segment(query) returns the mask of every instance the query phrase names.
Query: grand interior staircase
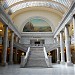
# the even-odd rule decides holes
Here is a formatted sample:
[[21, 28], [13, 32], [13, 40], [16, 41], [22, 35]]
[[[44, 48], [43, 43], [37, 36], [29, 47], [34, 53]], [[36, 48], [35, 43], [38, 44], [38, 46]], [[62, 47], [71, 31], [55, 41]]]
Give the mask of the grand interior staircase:
[[[50, 45], [44, 45], [44, 46], [30, 46], [30, 47], [28, 47], [28, 49], [27, 48], [26, 55], [21, 57], [21, 65], [20, 66], [21, 68], [24, 68], [24, 67], [52, 67], [52, 61], [51, 60], [52, 58], [47, 56], [47, 52], [57, 48], [57, 47], [61, 46], [58, 43], [50, 44]], [[17, 46], [21, 44], [18, 44]], [[21, 47], [23, 47], [22, 45]], [[26, 49], [25, 50], [26, 50]]]
[[47, 65], [45, 59], [43, 48], [44, 47], [32, 47], [31, 46], [30, 51], [27, 63], [25, 66], [26, 67], [47, 67]]

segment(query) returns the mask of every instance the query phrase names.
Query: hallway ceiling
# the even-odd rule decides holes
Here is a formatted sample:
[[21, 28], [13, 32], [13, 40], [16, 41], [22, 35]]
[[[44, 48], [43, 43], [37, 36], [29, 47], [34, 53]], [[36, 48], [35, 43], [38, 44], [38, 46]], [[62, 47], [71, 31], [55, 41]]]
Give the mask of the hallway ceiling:
[[71, 4], [73, 0], [5, 0], [5, 4], [6, 2], [5, 6], [7, 6], [6, 9], [6, 11], [12, 10], [10, 11], [13, 13], [21, 9], [29, 7], [41, 7], [39, 6], [44, 7], [51, 8], [56, 10], [62, 13], [63, 14], [64, 14]]
[[[13, 21], [13, 22], [17, 28], [21, 31], [20, 28], [21, 30], [20, 26], [22, 26], [22, 25], [25, 21], [26, 20], [30, 17], [37, 16], [45, 17], [47, 19], [52, 23], [55, 28], [56, 28], [58, 24], [64, 15], [67, 11], [71, 5], [72, 1], [75, 1], [73, 0], [4, 0], [4, 4], [5, 10], [9, 15], [10, 12], [10, 16]], [[20, 20], [23, 18], [25, 20]], [[25, 17], [22, 16], [23, 14], [24, 16]]]

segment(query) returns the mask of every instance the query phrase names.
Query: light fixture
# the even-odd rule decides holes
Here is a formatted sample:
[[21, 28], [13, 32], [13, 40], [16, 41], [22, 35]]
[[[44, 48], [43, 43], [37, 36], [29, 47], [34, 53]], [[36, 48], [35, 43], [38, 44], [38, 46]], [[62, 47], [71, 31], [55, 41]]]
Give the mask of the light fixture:
[[22, 52], [22, 56], [24, 56], [24, 52]]
[[0, 31], [2, 31], [1, 28]]

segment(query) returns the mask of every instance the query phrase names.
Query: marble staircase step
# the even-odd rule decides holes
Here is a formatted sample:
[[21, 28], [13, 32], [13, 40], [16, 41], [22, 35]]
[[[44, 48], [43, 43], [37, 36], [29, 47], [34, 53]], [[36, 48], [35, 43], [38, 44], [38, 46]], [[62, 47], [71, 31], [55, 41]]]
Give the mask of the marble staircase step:
[[29, 57], [27, 63], [25, 67], [47, 67], [47, 63], [46, 65], [44, 54], [43, 47], [42, 48], [34, 47], [35, 48], [30, 48], [30, 50]]

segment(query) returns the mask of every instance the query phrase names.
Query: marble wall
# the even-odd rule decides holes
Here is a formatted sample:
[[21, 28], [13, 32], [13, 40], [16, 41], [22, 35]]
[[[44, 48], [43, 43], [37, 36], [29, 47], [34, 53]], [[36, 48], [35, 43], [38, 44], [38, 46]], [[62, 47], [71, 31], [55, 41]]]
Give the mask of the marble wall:
[[47, 33], [43, 32], [45, 33], [41, 32], [38, 33], [30, 32], [27, 34], [28, 33], [23, 33], [21, 39], [21, 44], [30, 44], [30, 40], [37, 40], [35, 41], [40, 40], [44, 40], [44, 44], [52, 44], [54, 40], [53, 38], [53, 34], [48, 32], [49, 33], [45, 32]]

